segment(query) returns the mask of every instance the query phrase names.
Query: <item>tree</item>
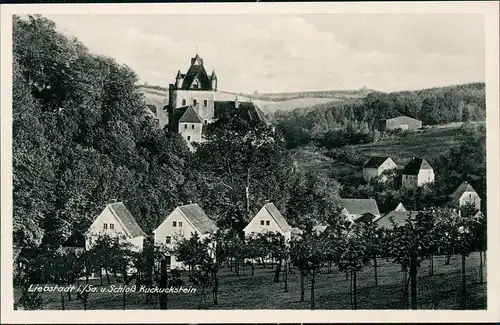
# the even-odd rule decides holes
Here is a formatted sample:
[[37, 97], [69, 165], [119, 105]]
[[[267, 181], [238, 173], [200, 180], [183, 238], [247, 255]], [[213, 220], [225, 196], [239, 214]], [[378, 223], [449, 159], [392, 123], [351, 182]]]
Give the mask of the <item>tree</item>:
[[324, 261], [324, 252], [328, 245], [324, 237], [315, 233], [309, 233], [298, 239], [291, 241], [290, 248], [290, 261], [300, 272], [306, 276], [311, 276], [311, 309], [314, 310], [316, 305], [315, 300], [315, 284], [316, 278], [320, 271], [320, 268]]
[[390, 239], [390, 252], [394, 259], [393, 262], [400, 264], [402, 269], [405, 274], [409, 270], [409, 277], [407, 282], [403, 284], [404, 296], [406, 301], [406, 296], [408, 284], [411, 283], [411, 309], [417, 309], [417, 273], [419, 265], [424, 258], [428, 257], [430, 248], [434, 240], [433, 236], [434, 216], [432, 212], [421, 212], [415, 215], [410, 213], [408, 217], [403, 224], [398, 224], [391, 220], [393, 228]]

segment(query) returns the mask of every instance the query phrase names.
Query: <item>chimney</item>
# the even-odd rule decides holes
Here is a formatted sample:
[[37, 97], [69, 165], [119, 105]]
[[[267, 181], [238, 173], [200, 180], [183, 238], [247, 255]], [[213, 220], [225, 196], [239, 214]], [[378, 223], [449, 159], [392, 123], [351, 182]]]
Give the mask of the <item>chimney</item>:
[[239, 107], [239, 103], [237, 95], [235, 98], [234, 104], [235, 102], [235, 108], [238, 109]]

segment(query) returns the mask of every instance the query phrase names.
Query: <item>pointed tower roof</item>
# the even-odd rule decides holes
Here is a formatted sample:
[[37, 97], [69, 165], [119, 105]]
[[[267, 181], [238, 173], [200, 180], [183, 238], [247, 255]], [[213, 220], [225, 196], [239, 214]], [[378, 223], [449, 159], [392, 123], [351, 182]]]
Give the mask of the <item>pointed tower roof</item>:
[[182, 79], [183, 77], [180, 70], [178, 70], [178, 72], [176, 76], [176, 79]]
[[191, 58], [191, 65], [195, 65], [193, 64], [197, 63], [200, 65], [203, 65], [203, 60], [197, 53], [194, 58]]
[[211, 75], [210, 80], [217, 80], [217, 77], [214, 70], [213, 70]]

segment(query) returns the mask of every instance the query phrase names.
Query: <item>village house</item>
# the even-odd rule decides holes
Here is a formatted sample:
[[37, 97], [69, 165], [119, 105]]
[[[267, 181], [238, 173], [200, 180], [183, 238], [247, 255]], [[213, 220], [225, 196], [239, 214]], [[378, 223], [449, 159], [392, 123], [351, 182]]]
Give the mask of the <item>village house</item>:
[[427, 161], [423, 158], [417, 158], [413, 157], [409, 163], [404, 167], [402, 174], [402, 188], [415, 188], [423, 186], [425, 184], [433, 183], [435, 178], [434, 170]]
[[393, 229], [394, 227], [393, 223], [398, 226], [405, 224], [409, 217], [414, 218], [421, 211], [393, 210], [380, 218], [376, 221], [378, 228]]
[[[154, 241], [156, 246], [163, 246], [169, 249], [174, 249], [176, 242], [182, 239], [190, 239], [195, 232], [202, 239], [212, 235], [219, 229], [214, 222], [210, 219], [199, 205], [195, 203], [186, 205], [179, 206], [173, 210], [153, 232], [154, 236]], [[171, 255], [166, 258], [167, 267], [173, 268], [183, 268], [186, 266], [183, 263], [176, 260], [175, 256]]]
[[398, 129], [405, 130], [414, 130], [418, 129], [422, 127], [422, 121], [406, 116], [398, 116], [398, 117], [387, 119], [383, 122], [382, 127], [383, 130], [394, 130]]
[[477, 210], [481, 210], [481, 200], [479, 196], [472, 186], [465, 180], [450, 196], [452, 202], [457, 204], [460, 208], [464, 206], [468, 203], [472, 204]]
[[214, 70], [209, 77], [204, 67], [203, 59], [197, 54], [191, 60], [191, 64], [186, 74], [182, 74], [179, 69], [175, 81], [176, 82], [169, 85], [169, 102], [167, 106], [169, 127], [171, 131], [179, 133], [186, 141], [191, 151], [195, 148], [191, 145], [195, 142], [203, 142], [206, 128], [207, 125], [221, 118], [229, 118], [236, 114], [248, 120], [271, 125], [263, 113], [254, 103], [241, 101], [237, 98], [233, 101], [220, 101], [216, 100], [218, 83], [217, 77]]
[[346, 220], [350, 222], [354, 222], [360, 218], [368, 214], [372, 216], [372, 220], [375, 220], [380, 217], [379, 210], [375, 199], [341, 199], [340, 202], [342, 209], [341, 213], [345, 216]]
[[130, 212], [126, 207], [123, 202], [116, 202], [114, 203], [108, 204], [98, 217], [94, 221], [85, 234], [85, 246], [88, 251], [91, 248], [97, 237], [101, 235], [107, 235], [113, 237], [119, 237], [132, 245], [131, 248], [137, 251], [142, 251], [143, 247], [144, 238], [146, 235]]
[[398, 167], [396, 163], [389, 157], [380, 157], [372, 157], [367, 161], [363, 167], [363, 177], [368, 181], [374, 177], [380, 176], [385, 171], [394, 169]]
[[244, 229], [245, 236], [251, 236], [252, 234], [256, 234], [268, 232], [276, 232], [284, 236], [285, 240], [290, 240], [291, 238], [292, 229], [286, 220], [273, 203], [266, 203], [255, 216], [251, 219], [249, 223]]

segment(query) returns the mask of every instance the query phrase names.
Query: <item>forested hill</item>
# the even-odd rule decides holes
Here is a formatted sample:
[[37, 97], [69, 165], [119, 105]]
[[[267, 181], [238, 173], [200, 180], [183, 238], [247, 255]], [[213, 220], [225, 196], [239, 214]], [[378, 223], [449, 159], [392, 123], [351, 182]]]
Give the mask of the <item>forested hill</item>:
[[54, 22], [39, 16], [32, 16], [25, 20], [18, 17], [13, 18], [13, 228], [14, 244], [22, 247], [47, 246], [56, 246], [74, 231], [85, 231], [92, 221], [113, 198], [124, 202], [147, 232], [157, 225], [160, 218], [179, 202], [185, 202], [189, 199], [182, 187], [188, 174], [186, 168], [189, 152], [179, 136], [156, 129], [144, 113], [145, 101], [139, 89], [135, 73], [125, 66], [117, 64], [113, 59], [91, 54], [77, 39], [69, 39], [56, 31]]
[[454, 122], [477, 121], [485, 120], [486, 115], [485, 92], [485, 83], [472, 83], [446, 87], [388, 93], [376, 92], [368, 93], [365, 98], [354, 100], [328, 103], [315, 106], [307, 111], [297, 109], [289, 113], [285, 112], [275, 115], [279, 126], [285, 135], [290, 148], [316, 140], [323, 142], [332, 142], [331, 138], [342, 139], [341, 143], [329, 143], [330, 146], [365, 143], [375, 141], [379, 135], [377, 130], [381, 121], [401, 115], [405, 115], [422, 120], [424, 126], [429, 125], [445, 124]]

